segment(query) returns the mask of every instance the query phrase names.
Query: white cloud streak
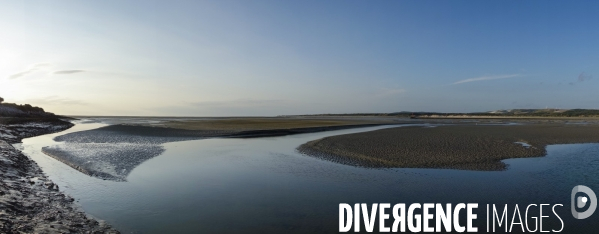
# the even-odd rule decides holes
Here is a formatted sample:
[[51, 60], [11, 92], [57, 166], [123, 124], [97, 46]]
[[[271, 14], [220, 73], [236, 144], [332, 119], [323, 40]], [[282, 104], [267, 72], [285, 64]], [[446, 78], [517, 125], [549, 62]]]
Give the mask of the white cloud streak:
[[58, 75], [65, 74], [71, 74], [85, 72], [85, 70], [62, 70], [58, 71], [54, 71], [52, 74]]
[[56, 96], [46, 96], [48, 97], [38, 98], [28, 99], [21, 101], [24, 103], [29, 103], [42, 106], [53, 105], [87, 105], [88, 103], [78, 100], [64, 97]]
[[485, 76], [467, 79], [461, 80], [454, 83], [453, 84], [453, 85], [466, 83], [473, 82], [490, 80], [503, 79], [510, 78], [521, 77], [524, 75], [518, 74], [510, 74], [508, 75], [503, 75], [489, 76]]
[[32, 65], [27, 69], [23, 71], [17, 73], [11, 74], [13, 75], [8, 76], [8, 79], [16, 79], [24, 76], [39, 70], [43, 70], [41, 69], [48, 66], [51, 66], [51, 64], [47, 63], [38, 63]]

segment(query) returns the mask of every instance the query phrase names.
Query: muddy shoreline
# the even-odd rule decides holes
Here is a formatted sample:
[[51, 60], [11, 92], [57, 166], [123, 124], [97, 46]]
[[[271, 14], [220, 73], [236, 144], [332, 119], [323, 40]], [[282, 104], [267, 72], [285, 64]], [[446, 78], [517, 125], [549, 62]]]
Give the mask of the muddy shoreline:
[[546, 155], [545, 146], [555, 144], [592, 143], [599, 143], [599, 125], [547, 124], [526, 124], [507, 126], [472, 125], [454, 125], [430, 127], [406, 127], [392, 128], [360, 133], [351, 134], [328, 137], [305, 143], [297, 148], [301, 153], [327, 160], [349, 165], [377, 168], [431, 168], [477, 170], [504, 170], [508, 167], [501, 160], [512, 158], [539, 157]]
[[37, 164], [12, 146], [11, 144], [18, 143], [24, 138], [63, 131], [73, 126], [71, 123], [54, 118], [50, 119], [38, 118], [33, 119], [23, 118], [1, 118], [0, 124], [0, 233], [119, 233], [108, 225], [88, 216], [74, 205], [74, 199], [61, 192], [56, 184], [49, 180]]

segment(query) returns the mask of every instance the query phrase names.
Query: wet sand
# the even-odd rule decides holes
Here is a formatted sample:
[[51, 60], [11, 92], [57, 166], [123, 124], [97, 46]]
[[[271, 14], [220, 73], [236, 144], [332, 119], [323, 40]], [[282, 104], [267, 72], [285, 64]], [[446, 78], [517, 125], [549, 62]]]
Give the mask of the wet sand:
[[130, 172], [136, 167], [147, 160], [164, 153], [163, 143], [219, 137], [236, 138], [245, 138], [279, 136], [294, 134], [334, 130], [390, 124], [398, 124], [405, 123], [394, 118], [367, 119], [355, 118], [324, 118], [316, 119], [277, 117], [275, 118], [233, 118], [199, 119], [173, 119], [148, 123], [138, 120], [133, 124], [120, 124], [107, 126], [96, 129], [71, 133], [56, 137], [55, 141], [65, 143], [59, 145], [44, 147], [42, 152], [88, 175], [103, 179], [117, 181], [125, 181]]
[[300, 117], [294, 116], [292, 117], [238, 117], [218, 118], [196, 119], [189, 119], [171, 120], [163, 122], [143, 125], [144, 126], [161, 127], [173, 129], [199, 131], [205, 133], [215, 133], [222, 135], [237, 137], [266, 136], [271, 135], [275, 136], [299, 133], [323, 131], [369, 126], [374, 126], [384, 124], [395, 124], [408, 123], [408, 120], [402, 118], [384, 117], [379, 117], [375, 118], [369, 117]]
[[[386, 117], [304, 117], [292, 116], [290, 117], [238, 117], [216, 118], [155, 118], [133, 117], [126, 121], [92, 130], [71, 133], [56, 137], [54, 140], [65, 144], [46, 147], [42, 149], [44, 153], [88, 175], [104, 179], [118, 181], [125, 181], [129, 173], [140, 164], [163, 153], [163, 143], [221, 137], [232, 138], [245, 138], [278, 136], [372, 126], [396, 124], [424, 124], [424, 120], [414, 120], [402, 118]], [[348, 162], [347, 157], [342, 157], [344, 163], [373, 167], [422, 167], [422, 165], [413, 163], [405, 164], [387, 160], [382, 162], [380, 157], [352, 157]], [[327, 147], [301, 147], [303, 152], [314, 155], [335, 155], [339, 153], [320, 150]], [[445, 124], [460, 123], [455, 120], [425, 120], [429, 123]], [[486, 167], [497, 169], [504, 167], [501, 163], [489, 162]], [[499, 124], [505, 124], [507, 121], [481, 120], [480, 123]], [[456, 168], [447, 166], [442, 162], [435, 161], [433, 166], [424, 167], [436, 167], [440, 164], [445, 167]], [[322, 156], [337, 161], [341, 158]], [[465, 166], [460, 162], [460, 167], [469, 168]], [[359, 162], [355, 163], [356, 158], [360, 158]], [[381, 149], [388, 146], [375, 147]], [[475, 124], [462, 122], [462, 124]], [[418, 148], [413, 151], [418, 152]]]
[[367, 167], [384, 168], [438, 168], [480, 170], [505, 170], [506, 166], [501, 160], [511, 158], [538, 157], [546, 155], [545, 146], [553, 144], [588, 143], [599, 143], [599, 125], [593, 124], [530, 124], [528, 125], [494, 126], [476, 125], [455, 125], [431, 127], [405, 127], [385, 129], [375, 131], [335, 136], [325, 138], [309, 142], [298, 147], [299, 151], [305, 154], [344, 164]]

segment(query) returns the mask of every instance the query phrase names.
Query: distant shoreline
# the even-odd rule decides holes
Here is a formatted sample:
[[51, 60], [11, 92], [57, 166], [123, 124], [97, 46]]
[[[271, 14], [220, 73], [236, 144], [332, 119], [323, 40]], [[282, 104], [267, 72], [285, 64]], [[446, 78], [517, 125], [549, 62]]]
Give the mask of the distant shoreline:
[[418, 119], [536, 119], [541, 120], [545, 119], [549, 120], [553, 119], [560, 120], [599, 120], [599, 117], [556, 117], [534, 116], [419, 116], [415, 118]]

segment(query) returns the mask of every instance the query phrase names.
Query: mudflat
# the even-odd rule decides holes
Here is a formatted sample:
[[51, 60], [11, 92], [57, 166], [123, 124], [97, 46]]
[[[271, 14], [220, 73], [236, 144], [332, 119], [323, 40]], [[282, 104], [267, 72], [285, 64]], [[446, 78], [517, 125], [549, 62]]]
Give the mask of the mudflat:
[[376, 119], [354, 118], [325, 118], [313, 119], [288, 117], [258, 118], [244, 117], [242, 118], [205, 118], [201, 119], [173, 118], [164, 120], [155, 119], [151, 122], [142, 118], [126, 123], [111, 125], [91, 130], [70, 133], [56, 137], [54, 140], [65, 144], [43, 147], [42, 152], [88, 175], [104, 179], [118, 181], [125, 181], [130, 172], [136, 167], [147, 160], [164, 153], [163, 143], [219, 137], [243, 138], [276, 136], [350, 128], [390, 124], [399, 124], [403, 122], [395, 118], [380, 118]]
[[272, 130], [289, 129], [314, 128], [342, 126], [381, 124], [389, 124], [399, 120], [396, 118], [335, 118], [306, 118], [284, 117], [240, 117], [238, 118], [225, 118], [203, 119], [180, 120], [174, 121], [168, 121], [156, 124], [151, 124], [151, 126], [188, 130], [221, 131], [236, 131]]
[[411, 126], [385, 129], [367, 132], [328, 137], [306, 143], [298, 147], [299, 151], [305, 154], [345, 164], [367, 167], [390, 168], [439, 168], [481, 170], [505, 170], [506, 166], [501, 160], [511, 158], [538, 157], [546, 155], [545, 146], [553, 144], [588, 143], [599, 143], [599, 124], [528, 124], [526, 125], [452, 125], [429, 127]]

